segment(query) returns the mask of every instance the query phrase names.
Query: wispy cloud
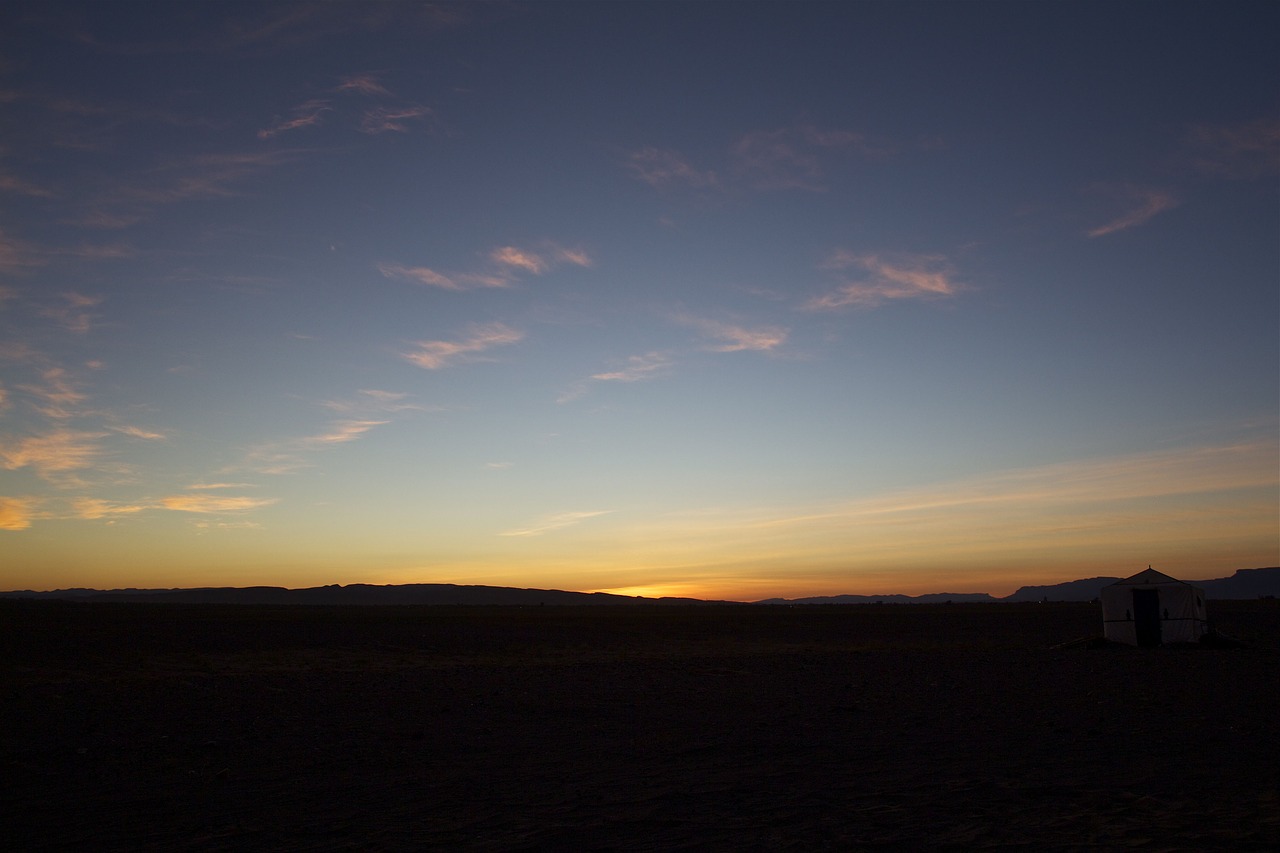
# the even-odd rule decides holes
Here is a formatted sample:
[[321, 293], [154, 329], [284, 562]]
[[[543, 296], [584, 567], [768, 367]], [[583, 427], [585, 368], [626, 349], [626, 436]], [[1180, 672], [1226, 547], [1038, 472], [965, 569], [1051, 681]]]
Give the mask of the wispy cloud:
[[1097, 185], [1090, 190], [1113, 197], [1127, 209], [1122, 214], [1102, 225], [1088, 230], [1087, 235], [1092, 238], [1108, 235], [1144, 224], [1158, 214], [1177, 206], [1177, 200], [1171, 193], [1161, 190], [1129, 186], [1115, 186]]
[[410, 281], [420, 284], [445, 290], [458, 291], [469, 289], [468, 285], [490, 287], [505, 287], [512, 283], [510, 279], [495, 276], [491, 277], [451, 277], [426, 267], [408, 267], [400, 264], [380, 263], [375, 266], [385, 278]]
[[51, 198], [55, 195], [52, 191], [6, 172], [0, 172], [0, 192], [37, 198]]
[[30, 468], [44, 480], [58, 485], [79, 484], [79, 478], [73, 473], [93, 468], [102, 454], [101, 441], [107, 433], [65, 429], [57, 429], [40, 435], [17, 438], [0, 437], [0, 463], [8, 470]]
[[147, 504], [125, 503], [90, 497], [83, 497], [72, 500], [72, 508], [74, 517], [88, 520], [94, 520], [124, 515], [133, 515], [153, 507]]
[[23, 384], [17, 387], [33, 399], [32, 405], [39, 413], [52, 420], [65, 421], [83, 414], [82, 404], [88, 396], [79, 389], [77, 381], [62, 367], [52, 366], [42, 370], [40, 376], [41, 384]]
[[40, 313], [44, 316], [56, 321], [68, 331], [77, 334], [86, 334], [92, 325], [93, 315], [90, 310], [104, 301], [102, 297], [70, 292], [61, 295], [61, 303], [44, 308]]
[[271, 498], [259, 498], [243, 496], [229, 496], [206, 494], [197, 494], [168, 496], [160, 500], [159, 506], [170, 510], [205, 514], [238, 513], [260, 508], [274, 504], [279, 499]]
[[254, 484], [239, 482], [212, 482], [210, 483], [196, 483], [186, 486], [185, 489], [196, 491], [202, 491], [224, 489], [233, 489], [252, 488]]
[[493, 248], [488, 255], [488, 268], [477, 271], [445, 273], [425, 266], [408, 266], [398, 263], [382, 262], [374, 265], [385, 278], [410, 281], [427, 286], [454, 291], [462, 291], [480, 288], [500, 288], [513, 286], [521, 274], [541, 276], [558, 266], [565, 264], [588, 268], [594, 262], [584, 250], [565, 248], [549, 242], [545, 248], [538, 251], [511, 246]]
[[48, 261], [47, 254], [34, 244], [23, 239], [10, 236], [0, 229], [0, 272], [14, 273], [45, 265]]
[[851, 131], [823, 130], [812, 125], [802, 125], [767, 131], [754, 131], [743, 136], [731, 147], [735, 173], [754, 188], [762, 190], [802, 189], [812, 191], [822, 191], [826, 188], [822, 158], [826, 152], [840, 149], [861, 148], [864, 143], [864, 135]]
[[361, 132], [374, 135], [389, 132], [406, 132], [410, 129], [407, 122], [424, 120], [434, 114], [427, 106], [404, 106], [402, 107], [376, 107], [365, 111], [361, 119], [360, 126]]
[[592, 374], [591, 379], [598, 381], [616, 381], [629, 383], [649, 380], [665, 374], [670, 370], [674, 363], [670, 355], [664, 352], [655, 351], [644, 354], [630, 356], [624, 367], [618, 370]]
[[[401, 412], [424, 410], [423, 406], [408, 402], [406, 394], [373, 389], [359, 390], [353, 398], [321, 401], [320, 406], [349, 416], [328, 422], [323, 431], [308, 435], [260, 444], [249, 450], [243, 463], [223, 471], [246, 469], [262, 474], [279, 475], [292, 473], [313, 466], [311, 459], [316, 453], [361, 439], [376, 428], [393, 422], [388, 418], [377, 416]], [[215, 484], [204, 488], [234, 487], [234, 485]]]
[[633, 533], [649, 546], [645, 558], [652, 564], [723, 566], [731, 563], [737, 572], [754, 562], [771, 573], [783, 558], [792, 578], [810, 569], [893, 586], [897, 571], [941, 564], [960, 569], [1025, 573], [1027, 564], [1050, 558], [1064, 571], [1112, 572], [1117, 564], [1182, 559], [1189, 553], [1204, 556], [1219, 542], [1229, 551], [1245, 541], [1265, 553], [1275, 554], [1278, 451], [1273, 437], [1258, 441], [1081, 460], [992, 473], [985, 476], [806, 507], [712, 508], [671, 515]]
[[744, 134], [731, 144], [722, 158], [722, 168], [699, 168], [679, 151], [651, 146], [632, 151], [627, 158], [626, 167], [634, 177], [656, 188], [683, 187], [702, 190], [747, 189], [757, 191], [798, 189], [812, 191], [825, 191], [828, 183], [826, 173], [834, 155], [842, 151], [853, 151], [864, 154], [880, 153], [869, 145], [864, 135], [850, 130], [824, 129], [811, 124], [801, 124], [769, 130], [756, 130]]
[[722, 342], [706, 347], [715, 352], [764, 351], [771, 351], [785, 343], [788, 335], [788, 329], [775, 326], [767, 326], [750, 329], [740, 326], [713, 320], [682, 315], [676, 318], [678, 322], [697, 328], [705, 335]]
[[1194, 127], [1188, 134], [1186, 144], [1188, 155], [1198, 169], [1208, 174], [1233, 179], [1255, 179], [1280, 174], [1280, 118], [1264, 118], [1252, 121], [1226, 125], [1202, 125]]
[[458, 362], [474, 360], [482, 353], [495, 347], [514, 344], [523, 339], [524, 333], [499, 322], [472, 326], [467, 336], [457, 341], [438, 340], [416, 342], [414, 350], [402, 354], [403, 358], [420, 367], [430, 370], [438, 370]]
[[324, 113], [332, 111], [330, 104], [324, 100], [316, 99], [308, 101], [293, 108], [287, 117], [277, 117], [270, 126], [259, 131], [257, 135], [259, 139], [266, 140], [287, 132], [313, 126], [319, 124], [322, 120]]
[[36, 501], [32, 499], [13, 497], [0, 497], [0, 530], [15, 531], [24, 530], [30, 528], [35, 514]]
[[139, 439], [153, 441], [166, 439], [165, 434], [131, 425], [111, 427], [113, 430], [122, 434]]
[[[233, 197], [239, 194], [237, 186], [269, 169], [279, 166], [292, 158], [295, 152], [281, 150], [209, 154], [175, 160], [150, 171], [138, 180], [121, 188], [110, 198], [96, 200], [91, 206], [94, 211], [112, 213], [122, 204], [165, 205], [193, 199]], [[136, 214], [137, 210], [126, 210], [125, 214]]]
[[350, 442], [359, 438], [373, 428], [387, 424], [390, 421], [380, 420], [343, 420], [335, 422], [326, 432], [301, 439], [303, 444], [320, 446]]
[[680, 185], [699, 189], [713, 187], [720, 183], [715, 171], [696, 169], [681, 155], [675, 151], [653, 147], [647, 147], [631, 153], [626, 163], [633, 175], [643, 182], [655, 187], [664, 187]]
[[356, 412], [386, 412], [419, 411], [424, 410], [425, 406], [407, 401], [411, 395], [403, 392], [394, 392], [377, 389], [359, 389], [354, 398], [323, 401], [321, 405], [332, 410], [345, 413]]
[[537, 254], [509, 246], [493, 249], [490, 255], [490, 259], [499, 266], [512, 268], [525, 271], [535, 275], [541, 275], [548, 269], [547, 262]]
[[380, 73], [366, 72], [345, 77], [335, 90], [339, 92], [349, 92], [367, 96], [390, 96], [391, 92], [379, 81]]
[[628, 357], [624, 365], [616, 370], [601, 372], [574, 383], [556, 398], [557, 403], [568, 403], [584, 397], [595, 382], [612, 382], [635, 383], [659, 378], [669, 373], [676, 361], [670, 353], [661, 351], [653, 351], [648, 353]]
[[507, 537], [525, 537], [540, 536], [545, 533], [576, 525], [588, 519], [611, 513], [613, 510], [598, 510], [596, 511], [576, 511], [557, 513], [543, 518], [528, 526], [503, 532], [499, 535]]
[[839, 271], [854, 268], [864, 270], [865, 276], [842, 284], [834, 291], [809, 300], [805, 307], [816, 310], [835, 309], [851, 306], [858, 307], [874, 307], [887, 301], [909, 299], [935, 299], [955, 296], [961, 289], [944, 257], [929, 255], [903, 255], [888, 259], [876, 254], [861, 254], [841, 249], [835, 252], [821, 266], [825, 269]]

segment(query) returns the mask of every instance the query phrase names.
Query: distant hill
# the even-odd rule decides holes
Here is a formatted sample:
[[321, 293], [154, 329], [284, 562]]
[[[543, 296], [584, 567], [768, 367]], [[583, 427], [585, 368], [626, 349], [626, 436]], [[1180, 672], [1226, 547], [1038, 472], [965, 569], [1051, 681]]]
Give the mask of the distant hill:
[[1035, 586], [1024, 586], [1002, 600], [1012, 602], [1037, 601], [1088, 601], [1098, 598], [1102, 588], [1121, 579], [1114, 577], [1095, 577], [1076, 580], [1053, 585]]
[[795, 599], [774, 598], [753, 602], [757, 604], [841, 604], [898, 603], [993, 602], [999, 600], [985, 593], [964, 593], [960, 594], [942, 593], [913, 596], [896, 594], [884, 595], [846, 595], [810, 597]]
[[698, 604], [720, 603], [687, 598], [642, 598], [603, 593], [443, 584], [372, 585], [353, 584], [297, 589], [267, 586], [178, 589], [119, 589], [115, 590], [73, 589], [43, 592], [23, 591], [0, 593], [0, 597], [15, 598], [65, 599], [93, 602], [136, 602], [202, 604], [305, 605], [557, 605]]
[[[1228, 578], [1201, 580], [1182, 579], [1203, 589], [1209, 600], [1250, 599], [1267, 596], [1280, 597], [1280, 567], [1263, 568], [1238, 570]], [[1098, 577], [1045, 586], [1024, 586], [1002, 600], [1011, 602], [1026, 601], [1089, 601], [1099, 597], [1102, 588], [1115, 582], [1121, 578]]]
[[[94, 602], [137, 602], [203, 604], [215, 603], [267, 605], [561, 605], [674, 605], [741, 604], [736, 602], [664, 597], [660, 598], [631, 597], [613, 594], [471, 585], [433, 584], [376, 585], [352, 584], [296, 589], [269, 586], [178, 589], [122, 589], [112, 590], [78, 589], [0, 592], [0, 598], [61, 599]], [[753, 603], [768, 605], [814, 604], [1027, 602], [1042, 601], [1090, 601], [1099, 597], [1101, 589], [1119, 579], [1111, 577], [1096, 577], [1043, 586], [1024, 586], [1005, 598], [995, 598], [985, 593], [938, 593], [913, 596], [896, 594], [819, 596], [794, 599], [772, 598]], [[1209, 599], [1249, 599], [1268, 596], [1280, 597], [1280, 567], [1238, 570], [1229, 578], [1188, 581], [1202, 588]]]

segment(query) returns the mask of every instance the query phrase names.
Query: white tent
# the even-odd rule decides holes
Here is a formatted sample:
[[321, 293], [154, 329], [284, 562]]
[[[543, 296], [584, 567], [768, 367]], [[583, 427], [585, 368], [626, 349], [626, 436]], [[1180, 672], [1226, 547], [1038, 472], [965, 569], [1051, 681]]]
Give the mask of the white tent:
[[1112, 641], [1144, 647], [1173, 643], [1198, 642], [1208, 631], [1204, 592], [1199, 588], [1168, 576], [1150, 568], [1101, 589], [1105, 638]]

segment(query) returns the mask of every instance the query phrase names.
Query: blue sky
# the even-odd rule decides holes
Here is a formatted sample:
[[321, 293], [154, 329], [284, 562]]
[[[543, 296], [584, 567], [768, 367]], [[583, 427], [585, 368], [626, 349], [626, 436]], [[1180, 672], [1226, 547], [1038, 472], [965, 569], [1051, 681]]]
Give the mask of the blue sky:
[[0, 21], [0, 588], [455, 582], [747, 599], [850, 592], [1010, 591], [1019, 585], [1157, 568], [1191, 578], [1280, 562], [1280, 95], [1272, 47], [1276, 7], [1260, 3], [865, 3], [119, 4], [9, 3]]

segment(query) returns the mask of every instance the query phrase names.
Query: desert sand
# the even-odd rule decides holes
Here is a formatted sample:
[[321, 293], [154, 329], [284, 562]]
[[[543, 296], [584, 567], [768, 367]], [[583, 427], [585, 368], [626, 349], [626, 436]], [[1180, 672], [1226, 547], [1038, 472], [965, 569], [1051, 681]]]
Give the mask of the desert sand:
[[1210, 615], [1220, 629], [1245, 641], [1245, 647], [1130, 649], [1059, 645], [1101, 633], [1100, 608], [1086, 604], [589, 607], [258, 607], [0, 602], [0, 711], [3, 770], [0, 836], [8, 850], [954, 850], [1280, 850], [1280, 601], [1211, 602]]

